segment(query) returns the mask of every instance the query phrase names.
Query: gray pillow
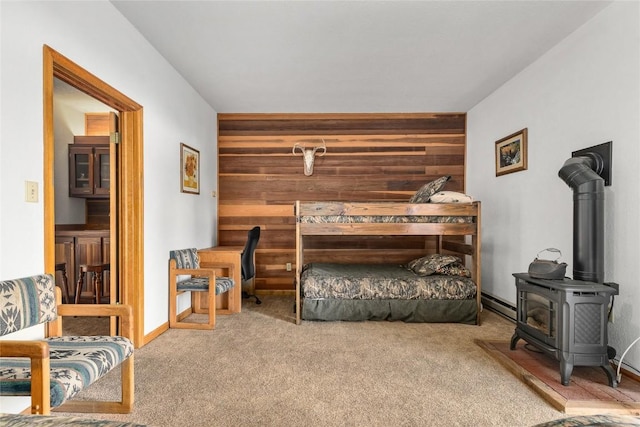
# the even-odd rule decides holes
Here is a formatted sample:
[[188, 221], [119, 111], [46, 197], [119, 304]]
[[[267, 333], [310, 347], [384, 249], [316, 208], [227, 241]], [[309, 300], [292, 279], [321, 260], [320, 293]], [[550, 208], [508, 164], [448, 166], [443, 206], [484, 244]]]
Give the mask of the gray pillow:
[[425, 276], [433, 274], [438, 271], [442, 271], [443, 268], [452, 263], [461, 262], [461, 261], [458, 257], [451, 255], [432, 254], [410, 261], [407, 266], [408, 269], [413, 271], [417, 275]]
[[429, 202], [430, 197], [436, 193], [442, 190], [447, 181], [452, 177], [448, 176], [443, 176], [424, 185], [410, 198], [409, 203], [425, 203]]

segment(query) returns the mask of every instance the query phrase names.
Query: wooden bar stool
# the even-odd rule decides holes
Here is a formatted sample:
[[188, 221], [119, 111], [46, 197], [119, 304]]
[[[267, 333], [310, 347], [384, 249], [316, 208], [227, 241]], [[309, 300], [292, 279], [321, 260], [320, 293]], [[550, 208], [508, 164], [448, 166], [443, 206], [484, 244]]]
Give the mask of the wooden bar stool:
[[62, 290], [63, 298], [63, 302], [68, 305], [70, 302], [68, 279], [66, 271], [66, 262], [55, 263], [55, 272], [60, 271], [62, 276], [62, 286], [60, 286]]
[[91, 275], [91, 281], [93, 292], [92, 298], [96, 304], [100, 304], [103, 291], [103, 286], [104, 272], [109, 271], [110, 269], [110, 263], [104, 264], [95, 264], [91, 265], [87, 264], [80, 265], [79, 270], [79, 277], [77, 282], [75, 298], [75, 303], [78, 304], [80, 303], [81, 294], [84, 283], [84, 276], [87, 275], [87, 280], [89, 279], [89, 275]]

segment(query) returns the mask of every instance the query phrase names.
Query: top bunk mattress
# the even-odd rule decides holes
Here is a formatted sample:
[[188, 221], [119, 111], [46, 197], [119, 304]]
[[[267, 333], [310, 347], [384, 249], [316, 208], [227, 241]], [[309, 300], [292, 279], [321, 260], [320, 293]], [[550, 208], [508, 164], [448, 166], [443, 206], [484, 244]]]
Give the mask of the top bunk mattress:
[[476, 285], [472, 279], [466, 277], [435, 274], [427, 276], [419, 276], [402, 265], [390, 264], [347, 264], [325, 263], [312, 263], [306, 265], [301, 275], [302, 295], [305, 299], [360, 299], [364, 300], [385, 299], [425, 299], [458, 300], [472, 299], [476, 297]]
[[296, 206], [296, 215], [298, 223], [307, 224], [376, 224], [393, 223], [397, 224], [410, 223], [445, 223], [464, 224], [477, 222], [479, 214], [479, 202], [465, 203], [410, 203], [388, 202], [346, 202], [334, 201], [312, 202], [297, 201]]
[[338, 223], [355, 223], [359, 224], [366, 223], [469, 223], [473, 222], [473, 218], [469, 216], [462, 217], [460, 216], [407, 216], [391, 215], [387, 216], [375, 215], [320, 215], [318, 216], [300, 216], [300, 222], [307, 224], [318, 224], [327, 223], [331, 224]]

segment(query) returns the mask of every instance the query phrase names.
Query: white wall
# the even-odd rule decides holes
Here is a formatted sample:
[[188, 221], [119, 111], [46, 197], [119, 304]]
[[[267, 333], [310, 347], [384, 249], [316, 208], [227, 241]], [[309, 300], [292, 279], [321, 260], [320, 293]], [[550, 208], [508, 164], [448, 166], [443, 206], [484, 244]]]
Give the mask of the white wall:
[[[68, 147], [74, 140], [74, 135], [84, 135], [85, 119], [84, 113], [70, 104], [65, 103], [56, 98], [54, 89], [54, 129], [55, 151], [54, 156], [55, 224], [85, 224], [85, 198], [69, 197], [69, 175], [68, 171], [69, 165]], [[109, 111], [108, 107], [103, 106], [104, 111]]]
[[[567, 274], [572, 275], [572, 191], [558, 176], [558, 171], [575, 150], [613, 141], [613, 168], [612, 185], [605, 188], [605, 281], [620, 283], [620, 295], [614, 301], [614, 323], [609, 326], [609, 343], [621, 354], [640, 333], [640, 282], [638, 278], [640, 227], [640, 41], [638, 2], [615, 2], [522, 72], [468, 112], [467, 191], [482, 202], [482, 277], [483, 291], [515, 305], [515, 285], [512, 273], [525, 271], [537, 252], [548, 247], [560, 248], [568, 265]], [[495, 141], [524, 127], [528, 128], [528, 170], [496, 177], [494, 155]], [[635, 369], [640, 369], [640, 345], [635, 345], [625, 358]]]
[[[0, 278], [9, 279], [40, 273], [44, 270], [44, 216], [42, 199], [43, 177], [43, 44], [48, 45], [120, 91], [144, 107], [144, 224], [145, 334], [168, 321], [168, 250], [186, 247], [209, 247], [216, 241], [217, 204], [211, 193], [217, 186], [217, 148], [216, 113], [152, 47], [108, 1], [74, 2], [61, 1], [19, 2], [2, 2], [0, 6], [1, 39], [0, 92], [1, 117], [0, 144]], [[201, 151], [201, 195], [181, 193], [179, 183], [180, 145], [181, 141]], [[23, 182], [27, 180], [39, 182], [40, 195], [38, 203], [25, 203]], [[187, 307], [186, 294], [180, 306]]]

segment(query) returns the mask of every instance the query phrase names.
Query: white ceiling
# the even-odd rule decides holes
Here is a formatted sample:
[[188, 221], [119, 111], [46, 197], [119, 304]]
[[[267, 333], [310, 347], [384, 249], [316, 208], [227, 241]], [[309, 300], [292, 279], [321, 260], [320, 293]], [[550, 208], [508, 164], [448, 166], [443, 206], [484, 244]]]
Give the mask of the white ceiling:
[[256, 1], [153, 1], [111, 0], [116, 7], [218, 113], [242, 112], [465, 112], [530, 64], [608, 5], [609, 1]]

